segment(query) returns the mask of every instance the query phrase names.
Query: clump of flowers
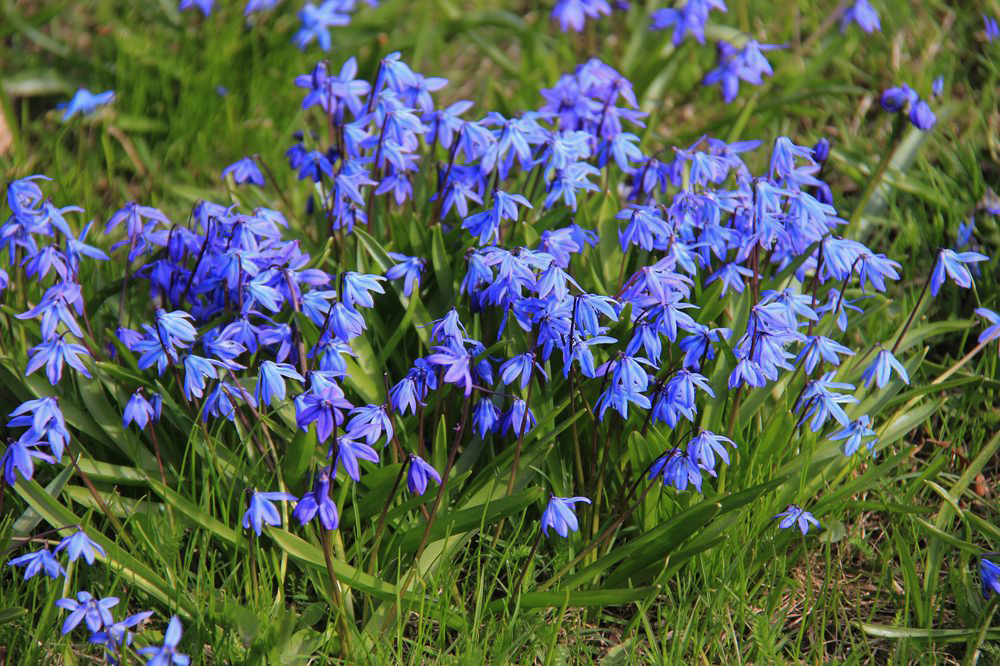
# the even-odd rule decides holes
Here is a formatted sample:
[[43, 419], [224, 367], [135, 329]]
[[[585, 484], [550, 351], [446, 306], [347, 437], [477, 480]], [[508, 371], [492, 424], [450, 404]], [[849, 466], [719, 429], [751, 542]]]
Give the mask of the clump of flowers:
[[[88, 382], [116, 382], [126, 397], [121, 424], [155, 450], [161, 476], [181, 459], [163, 461], [156, 434], [174, 410], [198, 429], [239, 434], [231, 459], [252, 461], [238, 476], [240, 512], [231, 511], [256, 550], [288, 525], [286, 504], [304, 536], [318, 529], [333, 590], [337, 590], [330, 533], [345, 523], [344, 496], [365, 494], [372, 468], [398, 464], [394, 493], [403, 479], [426, 530], [414, 560], [418, 560], [447, 492], [476, 461], [455, 464], [459, 454], [487, 442], [493, 454], [509, 455], [508, 496], [523, 482], [544, 496], [532, 461], [521, 460], [528, 445], [552, 431], [552, 406], [561, 400], [589, 414], [592, 459], [543, 484], [550, 500], [540, 515], [540, 530], [573, 540], [587, 537], [575, 512], [601, 512], [608, 502], [569, 491], [619, 483], [605, 465], [627, 450], [620, 434], [635, 433], [643, 447], [622, 475], [614, 521], [629, 516], [638, 487], [695, 502], [700, 494], [725, 495], [722, 470], [737, 464], [757, 426], [740, 424], [741, 406], [753, 401], [787, 417], [790, 441], [829, 442], [849, 456], [876, 455], [881, 415], [865, 413], [865, 397], [909, 384], [917, 366], [903, 343], [917, 306], [894, 339], [858, 341], [846, 333], [867, 302], [901, 277], [901, 264], [849, 236], [824, 177], [830, 142], [780, 136], [768, 143], [703, 137], [667, 152], [638, 138], [646, 120], [631, 82], [607, 62], [588, 60], [544, 89], [536, 107], [503, 114], [463, 100], [442, 107], [434, 97], [448, 81], [414, 72], [399, 53], [389, 53], [366, 78], [353, 57], [336, 66], [324, 61], [295, 79], [307, 117], [323, 130], [298, 132], [285, 157], [309, 197], [306, 210], [239, 207], [199, 200], [183, 225], [154, 208], [130, 201], [108, 217], [109, 254], [86, 242], [91, 224], [76, 224], [77, 206], [58, 207], [43, 193], [41, 175], [15, 180], [6, 188], [10, 217], [0, 230], [0, 252], [20, 285], [30, 278], [38, 298], [17, 291], [17, 314], [37, 341], [17, 369], [27, 377], [43, 368], [55, 395], [27, 401], [10, 413], [10, 439], [2, 455], [4, 479], [9, 486], [33, 481], [39, 464], [60, 464], [73, 439], [58, 402]], [[69, 612], [62, 633], [83, 624], [113, 652], [147, 616], [135, 615], [114, 623], [115, 597], [99, 599], [84, 591], [57, 604]], [[718, 66], [705, 76], [731, 102], [742, 82], [758, 85], [774, 72], [763, 53], [780, 48], [747, 39], [740, 47], [720, 42]], [[110, 346], [90, 325], [99, 304], [85, 302], [87, 279], [103, 261], [122, 269], [121, 303], [138, 294], [134, 323], [118, 313]], [[52, 552], [46, 547], [10, 561], [31, 575], [63, 576], [57, 553], [92, 564], [108, 556], [81, 529]], [[654, 16], [655, 28], [673, 28], [672, 41], [703, 40], [705, 20], [724, 2], [691, 0]], [[984, 254], [941, 249], [924, 284], [935, 297], [948, 281], [967, 289]], [[343, 24], [355, 3], [306, 4], [297, 43], [329, 46], [328, 26]], [[935, 124], [931, 109], [906, 85], [884, 92], [881, 103], [926, 131]], [[232, 186], [276, 187], [250, 156], [223, 169]], [[161, 645], [139, 649], [156, 663], [180, 663], [181, 621], [173, 617]], [[302, 478], [284, 478], [280, 434], [308, 441]], [[566, 30], [604, 11], [606, 3], [559, 2], [556, 15]], [[820, 522], [793, 503], [773, 518], [806, 534]], [[297, 230], [319, 230], [324, 249], [314, 256]], [[850, 9], [862, 28], [873, 26], [867, 2]], [[990, 324], [982, 341], [996, 338], [997, 315], [980, 310]], [[377, 522], [380, 539], [395, 497], [390, 495]], [[212, 2], [193, 3], [208, 15]]]

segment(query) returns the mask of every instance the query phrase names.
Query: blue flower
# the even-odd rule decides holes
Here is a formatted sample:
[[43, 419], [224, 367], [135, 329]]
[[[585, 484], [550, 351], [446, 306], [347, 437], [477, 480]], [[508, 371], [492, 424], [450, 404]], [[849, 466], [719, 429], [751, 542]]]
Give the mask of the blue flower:
[[82, 555], [89, 566], [94, 564], [96, 552], [103, 556], [107, 555], [101, 546], [89, 538], [81, 528], [75, 533], [63, 539], [55, 549], [57, 553], [65, 549], [71, 562], [75, 561]]
[[944, 86], [944, 76], [939, 76], [934, 79], [932, 86], [932, 95], [935, 97], [939, 97], [943, 94]]
[[372, 447], [365, 443], [355, 441], [346, 436], [337, 438], [337, 455], [336, 462], [341, 465], [351, 479], [356, 482], [360, 480], [359, 460], [365, 460], [377, 464], [379, 460], [379, 455]]
[[232, 175], [235, 183], [240, 185], [248, 183], [263, 187], [265, 183], [264, 177], [254, 157], [245, 157], [228, 166], [222, 171], [221, 177], [224, 181], [228, 175]]
[[798, 355], [796, 362], [804, 361], [806, 373], [811, 374], [818, 363], [824, 361], [838, 367], [842, 361], [838, 355], [854, 355], [854, 351], [830, 338], [822, 336], [814, 336]]
[[698, 493], [702, 492], [702, 467], [680, 449], [676, 448], [671, 450], [656, 460], [650, 469], [648, 478], [651, 480], [660, 477], [664, 485], [672, 485], [679, 491], [685, 490], [689, 484], [694, 486]]
[[374, 307], [374, 301], [370, 292], [384, 294], [384, 288], [378, 283], [385, 280], [383, 276], [361, 274], [353, 271], [345, 272], [342, 279], [343, 291], [343, 300], [353, 309], [358, 305], [369, 308]]
[[984, 597], [988, 599], [993, 595], [1000, 594], [1000, 566], [982, 556], [979, 563], [979, 574]]
[[387, 444], [392, 437], [394, 432], [392, 421], [388, 414], [387, 405], [368, 404], [351, 410], [352, 416], [346, 428], [348, 436], [354, 438], [364, 437], [369, 446], [379, 440], [384, 432]]
[[56, 606], [70, 611], [70, 615], [66, 619], [62, 627], [62, 635], [69, 634], [81, 621], [85, 621], [89, 629], [94, 632], [113, 622], [109, 609], [117, 605], [120, 600], [116, 597], [110, 597], [98, 600], [87, 591], [81, 591], [77, 593], [77, 599], [67, 598], [60, 599], [55, 602]]
[[576, 32], [582, 31], [587, 18], [595, 19], [602, 15], [610, 15], [611, 8], [606, 0], [557, 0], [552, 12], [552, 18], [560, 23], [560, 31], [565, 32], [570, 29]]
[[403, 292], [405, 296], [409, 297], [413, 291], [414, 282], [419, 289], [420, 283], [420, 276], [424, 269], [424, 260], [420, 258], [407, 256], [399, 253], [389, 252], [388, 256], [398, 262], [400, 262], [389, 268], [385, 277], [391, 280], [399, 279], [403, 279]]
[[580, 502], [591, 503], [587, 497], [574, 497], [562, 498], [551, 495], [549, 502], [541, 518], [541, 530], [548, 537], [547, 531], [550, 527], [555, 529], [558, 534], [563, 537], [568, 537], [569, 532], [578, 530], [578, 521], [574, 513], [573, 505]]
[[858, 399], [852, 395], [836, 393], [832, 389], [839, 389], [852, 391], [856, 388], [852, 384], [833, 382], [834, 372], [828, 372], [819, 379], [807, 383], [799, 402], [795, 408], [810, 407], [802, 419], [802, 423], [811, 417], [810, 427], [813, 432], [819, 431], [828, 418], [833, 417], [842, 427], [847, 427], [850, 421], [841, 405], [857, 403]]
[[480, 438], [485, 438], [488, 434], [497, 432], [499, 430], [501, 417], [500, 411], [489, 398], [483, 397], [478, 400], [473, 410], [473, 428]]
[[881, 30], [879, 16], [867, 0], [857, 0], [842, 14], [840, 26], [842, 31], [852, 22], [857, 23], [864, 32], [869, 33]]
[[101, 93], [94, 94], [85, 89], [80, 88], [74, 95], [69, 102], [57, 104], [57, 109], [64, 109], [62, 120], [68, 120], [78, 113], [84, 115], [88, 115], [94, 112], [98, 107], [106, 105], [110, 103], [114, 96], [114, 91], [108, 91]]
[[917, 92], [904, 83], [900, 86], [887, 88], [883, 93], [880, 99], [881, 106], [887, 111], [892, 112], [897, 112], [901, 111], [908, 105], [916, 103], [919, 98]]
[[543, 378], [547, 380], [548, 377], [541, 365], [535, 361], [535, 355], [532, 351], [527, 353], [518, 355], [512, 358], [503, 364], [500, 369], [500, 375], [501, 379], [506, 386], [516, 380], [520, 376], [521, 380], [520, 382], [522, 390], [527, 388], [533, 374], [533, 369], [537, 369]]
[[329, 31], [331, 27], [346, 25], [351, 22], [351, 17], [346, 14], [340, 12], [341, 3], [326, 1], [318, 7], [310, 2], [305, 5], [299, 13], [299, 20], [303, 23], [292, 39], [293, 43], [304, 51], [309, 44], [314, 41], [325, 51], [329, 51], [332, 45]]
[[254, 396], [257, 401], [270, 406], [273, 401], [281, 402], [285, 399], [286, 391], [285, 382], [283, 378], [294, 379], [300, 382], [306, 381], [292, 366], [286, 363], [276, 363], [272, 361], [266, 360], [261, 363]]
[[162, 646], [149, 646], [141, 648], [137, 651], [144, 656], [148, 657], [147, 666], [188, 666], [190, 661], [188, 656], [177, 652], [177, 646], [182, 636], [182, 624], [177, 616], [173, 616], [169, 622], [165, 633]]
[[50, 577], [54, 579], [67, 573], [46, 546], [41, 550], [23, 555], [12, 559], [8, 562], [8, 566], [25, 566], [24, 575], [24, 580], [28, 580], [41, 571]]
[[138, 389], [132, 396], [125, 405], [125, 410], [122, 416], [122, 427], [127, 428], [129, 423], [134, 423], [139, 426], [139, 430], [144, 430], [148, 422], [156, 420], [156, 412], [152, 406], [142, 393], [142, 389]]
[[653, 30], [660, 30], [673, 27], [672, 41], [675, 46], [680, 45], [689, 32], [698, 42], [703, 44], [705, 40], [704, 28], [709, 16], [709, 11], [716, 9], [726, 13], [727, 9], [724, 0], [687, 0], [680, 8], [663, 9], [655, 11], [651, 14]]
[[443, 382], [456, 384], [463, 389], [466, 396], [471, 394], [473, 383], [470, 370], [471, 355], [465, 349], [458, 349], [448, 346], [436, 346], [433, 353], [426, 358], [428, 363], [446, 368], [443, 378]]
[[24, 480], [32, 480], [34, 469], [33, 457], [45, 461], [51, 464], [57, 462], [54, 458], [45, 453], [33, 448], [37, 443], [26, 443], [19, 439], [9, 443], [6, 450], [0, 459], [0, 465], [3, 471], [3, 477], [7, 484], [12, 485], [16, 482], [15, 470]]
[[433, 467], [418, 456], [410, 453], [410, 463], [407, 472], [407, 487], [410, 492], [416, 494], [423, 495], [426, 490], [429, 480], [433, 480], [440, 485], [441, 477], [437, 471]]
[[987, 41], [992, 42], [1000, 36], [1000, 27], [996, 18], [983, 14], [982, 17], [984, 25], [984, 30]]
[[318, 442], [325, 442], [331, 435], [335, 427], [343, 423], [343, 410], [350, 409], [352, 405], [344, 396], [343, 390], [336, 384], [332, 382], [320, 385], [317, 381], [319, 374], [314, 371], [311, 376], [313, 383], [309, 391], [295, 398], [296, 422], [299, 428], [307, 430], [309, 425], [315, 422]]
[[783, 518], [779, 524], [779, 528], [784, 529], [797, 525], [803, 535], [807, 534], [811, 526], [820, 527], [820, 523], [810, 512], [806, 511], [794, 504], [789, 504], [786, 510], [774, 516], [772, 519]]
[[278, 0], [248, 0], [244, 10], [244, 15], [248, 17], [251, 13], [269, 10], [276, 6]]
[[725, 436], [717, 435], [706, 430], [702, 430], [688, 445], [688, 455], [693, 463], [710, 472], [714, 472], [716, 461], [716, 455], [728, 465], [730, 461], [724, 442], [737, 448], [734, 442]]
[[921, 130], [926, 131], [932, 128], [936, 122], [936, 117], [928, 104], [923, 100], [919, 100], [910, 108], [909, 118], [910, 122], [916, 127]]
[[972, 286], [972, 276], [966, 264], [974, 263], [987, 260], [986, 256], [977, 252], [965, 252], [957, 253], [949, 249], [941, 249], [931, 277], [930, 287], [932, 296], [936, 296], [947, 275], [954, 281], [956, 285], [965, 288]]
[[978, 342], [981, 344], [1000, 338], [1000, 315], [990, 309], [984, 308], [976, 308], [975, 313], [988, 321], [990, 325], [979, 335]]
[[62, 337], [57, 337], [33, 347], [29, 352], [33, 355], [26, 367], [25, 376], [28, 376], [43, 366], [46, 366], [46, 374], [51, 384], [56, 385], [61, 380], [63, 364], [66, 363], [88, 378], [92, 377], [86, 367], [80, 359], [79, 355], [89, 355], [88, 351], [81, 345], [65, 342]]
[[189, 354], [184, 359], [183, 364], [185, 371], [183, 386], [183, 391], [186, 398], [191, 401], [193, 397], [201, 397], [205, 388], [207, 379], [214, 379], [218, 377], [218, 372], [216, 367], [217, 361]]
[[298, 501], [292, 515], [304, 526], [318, 515], [323, 526], [328, 530], [333, 530], [337, 528], [339, 523], [339, 517], [336, 505], [330, 497], [330, 485], [333, 474], [332, 467], [325, 467], [316, 473], [313, 488]]
[[527, 405], [524, 400], [516, 399], [512, 403], [510, 408], [503, 416], [501, 423], [501, 427], [505, 435], [512, 430], [515, 437], [520, 437], [522, 433], [527, 434], [534, 427], [536, 420], [531, 410]]
[[195, 7], [199, 9], [203, 14], [205, 16], [209, 16], [213, 10], [214, 0], [180, 0], [178, 10], [183, 11]]
[[884, 388], [890, 380], [893, 373], [897, 374], [905, 384], [909, 384], [909, 378], [905, 368], [894, 356], [892, 352], [883, 348], [878, 353], [872, 363], [867, 367], [862, 376], [865, 382], [865, 387], [869, 387], [874, 379], [879, 389]]
[[719, 66], [707, 74], [703, 81], [704, 85], [720, 84], [724, 102], [728, 104], [733, 101], [738, 93], [740, 80], [755, 85], [762, 85], [764, 75], [771, 76], [774, 72], [762, 52], [780, 47], [773, 45], [762, 45], [753, 40], [749, 40], [741, 51], [726, 42], [719, 42]]
[[153, 615], [152, 611], [144, 611], [130, 616], [125, 619], [106, 626], [103, 630], [93, 634], [88, 640], [91, 644], [103, 644], [109, 652], [107, 656], [109, 663], [115, 664], [114, 655], [119, 653], [123, 645], [132, 645], [133, 633], [128, 629], [139, 624]]
[[163, 344], [168, 348], [176, 346], [184, 347], [196, 340], [197, 333], [190, 321], [193, 317], [184, 311], [178, 310], [167, 312], [162, 308], [157, 308], [155, 315], [157, 333], [162, 339]]
[[281, 516], [273, 501], [296, 501], [297, 499], [294, 495], [284, 492], [259, 492], [254, 490], [251, 495], [248, 510], [243, 514], [242, 525], [246, 530], [252, 527], [257, 536], [261, 535], [263, 523], [273, 526], [281, 526]]
[[874, 439], [869, 440], [866, 445], [869, 451], [873, 451], [877, 441], [877, 436], [875, 431], [870, 427], [871, 421], [869, 415], [862, 415], [859, 419], [851, 423], [846, 427], [830, 436], [831, 440], [835, 441], [845, 439], [844, 455], [850, 456], [859, 450], [863, 442], [864, 438], [871, 437]]
[[64, 418], [58, 404], [58, 399], [54, 397], [46, 397], [27, 401], [11, 412], [12, 419], [8, 423], [9, 427], [29, 426], [28, 430], [22, 434], [19, 440], [25, 444], [34, 446], [44, 440], [48, 443], [54, 457], [57, 462], [61, 461], [64, 449], [70, 438], [69, 432], [66, 428]]

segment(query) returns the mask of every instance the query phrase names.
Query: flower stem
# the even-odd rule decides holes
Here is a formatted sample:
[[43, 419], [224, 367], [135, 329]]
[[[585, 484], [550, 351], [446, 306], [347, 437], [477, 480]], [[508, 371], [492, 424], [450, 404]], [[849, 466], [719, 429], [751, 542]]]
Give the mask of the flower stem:
[[928, 289], [937, 264], [940, 260], [940, 250], [935, 258], [934, 264], [929, 272], [919, 296], [913, 307], [909, 316], [905, 324], [891, 349], [891, 353], [894, 355], [899, 347], [905, 334], [907, 333], [916, 315], [918, 309], [926, 294]]
[[540, 543], [542, 536], [542, 532], [540, 528], [537, 533], [532, 546], [519, 575], [508, 596], [511, 601], [515, 600], [519, 592], [520, 588]]

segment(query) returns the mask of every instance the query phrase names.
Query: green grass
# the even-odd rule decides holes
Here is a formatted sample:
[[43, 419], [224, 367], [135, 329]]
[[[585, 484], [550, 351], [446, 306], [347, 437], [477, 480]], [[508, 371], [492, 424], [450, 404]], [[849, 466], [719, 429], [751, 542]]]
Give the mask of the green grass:
[[[426, 524], [415, 498], [393, 506], [390, 529], [374, 549], [376, 521], [400, 467], [391, 459], [337, 497], [344, 518], [335, 548], [339, 579], [350, 587], [350, 651], [328, 599], [326, 566], [314, 530], [273, 530], [255, 545], [238, 528], [244, 487], [273, 478], [252, 448], [271, 432], [283, 448], [282, 470], [293, 492], [315, 449], [315, 437], [295, 433], [289, 407], [255, 420], [202, 428], [184, 405], [168, 405], [160, 443], [170, 461], [167, 488], [159, 482], [149, 441], [119, 428], [126, 387], [150, 383], [128, 367], [99, 363], [93, 384], [80, 383], [62, 405], [88, 454], [80, 464], [125, 530], [118, 531], [80, 480], [63, 475], [5, 490], [0, 544], [39, 531], [39, 523], [101, 525], [110, 566], [75, 569], [73, 588], [41, 578], [24, 582], [10, 569], [0, 575], [0, 639], [14, 663], [89, 663], [82, 644], [58, 636], [63, 614], [51, 602], [80, 588], [122, 597], [121, 608], [185, 616], [185, 649], [203, 663], [325, 663], [352, 653], [349, 663], [642, 663], [966, 663], [1000, 661], [1000, 630], [978, 588], [976, 552], [1000, 549], [1000, 518], [995, 500], [999, 373], [995, 346], [953, 371], [978, 334], [967, 320], [978, 305], [1000, 309], [996, 261], [977, 279], [977, 290], [946, 290], [920, 317], [904, 342], [916, 379], [909, 388], [896, 383], [865, 408], [887, 429], [875, 460], [844, 459], [836, 445], [794, 430], [792, 387], [743, 405], [734, 435], [741, 448], [724, 484], [702, 499], [655, 488], [606, 542], [561, 574], [605, 523], [583, 510], [584, 533], [528, 559], [543, 498], [540, 484], [573, 494], [573, 433], [590, 446], [591, 417], [564, 391], [536, 409], [543, 421], [526, 439], [522, 481], [509, 498], [503, 491], [512, 464], [510, 447], [470, 444], [457, 459], [456, 482], [420, 560], [403, 618], [394, 617]], [[741, 31], [787, 48], [772, 55], [776, 76], [724, 107], [699, 81], [715, 61], [711, 47], [671, 49], [666, 33], [646, 32], [646, 4], [591, 25], [581, 36], [562, 36], [535, 2], [384, 1], [334, 33], [333, 66], [353, 54], [369, 78], [386, 50], [400, 50], [416, 71], [450, 78], [440, 100], [474, 99], [477, 111], [510, 112], [539, 105], [538, 92], [587, 57], [597, 55], [631, 79], [650, 117], [643, 146], [686, 146], [705, 133], [731, 140], [788, 136], [805, 145], [825, 135], [835, 143], [829, 178], [840, 214], [849, 219], [886, 150], [892, 119], [877, 107], [880, 90], [904, 80], [926, 95], [935, 76], [946, 78], [935, 131], [905, 133], [887, 172], [851, 233], [904, 264], [904, 280], [851, 331], [855, 340], [890, 340], [915, 302], [936, 248], [947, 247], [990, 189], [1000, 190], [1000, 44], [984, 44], [980, 11], [1000, 11], [995, 3], [879, 3], [884, 32], [869, 37], [825, 21], [837, 3], [731, 1], [728, 15], [713, 14], [712, 40]], [[253, 26], [245, 26], [238, 2], [207, 18], [175, 11], [173, 2], [53, 2], [34, 5], [1, 0], [0, 99], [14, 143], [0, 161], [5, 181], [41, 171], [56, 178], [48, 190], [59, 205], [76, 203], [101, 222], [128, 199], [159, 207], [180, 222], [199, 198], [285, 207], [276, 190], [229, 192], [217, 174], [234, 159], [257, 152], [271, 166], [294, 211], [303, 210], [306, 193], [284, 164], [283, 152], [306, 121], [291, 80], [312, 67], [320, 52], [299, 53], [290, 43], [298, 3], [285, 2]], [[378, 310], [354, 390], [381, 394], [381, 360], [397, 379], [421, 348], [419, 323], [449, 302], [436, 291], [421, 301], [391, 303]], [[609, 462], [605, 507], [671, 434], [653, 430], [648, 438], [612, 425], [605, 433], [622, 457]], [[26, 345], [14, 345], [9, 320], [0, 318], [0, 404], [5, 414], [22, 401], [50, 389], [43, 377], [22, 378]], [[114, 107], [96, 117], [63, 125], [50, 109], [79, 86], [118, 91]], [[808, 504], [826, 528], [818, 537], [776, 532], [770, 517], [790, 501]], [[440, 470], [461, 403], [428, 404], [428, 428]], [[119, 267], [97, 272], [93, 288], [110, 296], [92, 316], [99, 338], [115, 326]], [[313, 257], [323, 255], [318, 222], [304, 218], [293, 225]], [[1000, 245], [997, 218], [978, 214], [978, 239], [992, 256]], [[351, 247], [359, 263], [377, 271], [384, 248], [374, 239]], [[724, 432], [731, 405], [724, 400], [707, 411], [701, 424]], [[133, 325], [148, 317], [146, 297], [136, 289], [126, 308]], [[581, 214], [595, 227], [607, 217], [596, 196]], [[506, 599], [527, 562], [523, 594]], [[408, 419], [399, 437], [415, 443], [416, 421]], [[396, 239], [405, 238], [409, 217], [395, 215]], [[141, 635], [150, 643], [165, 624], [159, 621]], [[433, 267], [436, 282], [445, 286], [445, 266]], [[425, 237], [395, 250], [431, 244]], [[920, 388], [945, 375], [934, 391]]]

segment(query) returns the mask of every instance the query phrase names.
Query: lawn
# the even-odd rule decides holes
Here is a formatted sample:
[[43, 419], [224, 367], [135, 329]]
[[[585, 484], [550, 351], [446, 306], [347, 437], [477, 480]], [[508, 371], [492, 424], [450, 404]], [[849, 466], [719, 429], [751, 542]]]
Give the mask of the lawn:
[[5, 194], [0, 240], [0, 663], [198, 663], [999, 663], [1000, 519], [998, 505], [1000, 282], [1000, 41], [997, 2], [564, 1], [240, 1], [0, 0], [0, 173]]

